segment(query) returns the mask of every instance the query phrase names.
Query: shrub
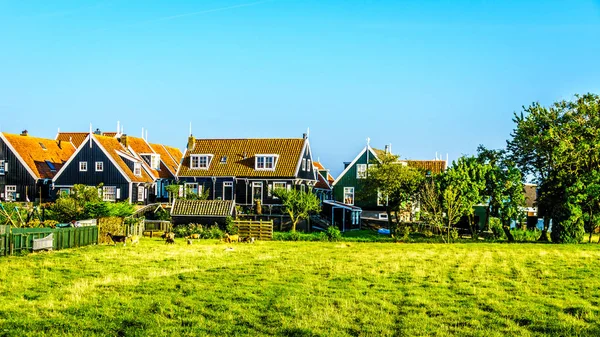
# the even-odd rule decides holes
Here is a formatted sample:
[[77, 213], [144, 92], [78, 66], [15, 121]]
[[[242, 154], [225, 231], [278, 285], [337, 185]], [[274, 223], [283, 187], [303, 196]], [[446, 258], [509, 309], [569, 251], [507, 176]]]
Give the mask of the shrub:
[[212, 239], [221, 239], [225, 236], [224, 233], [219, 227], [217, 223], [214, 223], [216, 224], [209, 229], [210, 235]]
[[428, 238], [434, 237], [432, 236], [434, 235], [432, 231], [428, 229], [427, 229], [423, 231], [423, 235]]
[[459, 233], [457, 229], [456, 228], [452, 228], [450, 232], [450, 236], [451, 240], [456, 241], [458, 238], [459, 237]]
[[506, 239], [506, 236], [504, 231], [502, 227], [501, 220], [498, 218], [494, 217], [490, 217], [489, 221], [489, 225], [491, 230], [493, 234], [493, 238], [496, 240], [502, 239]]
[[226, 232], [232, 235], [233, 235], [237, 234], [239, 229], [235, 224], [232, 217], [231, 216], [227, 216], [225, 220], [226, 224]]
[[336, 241], [340, 240], [342, 236], [340, 230], [335, 226], [329, 226], [326, 231], [326, 235], [329, 241]]

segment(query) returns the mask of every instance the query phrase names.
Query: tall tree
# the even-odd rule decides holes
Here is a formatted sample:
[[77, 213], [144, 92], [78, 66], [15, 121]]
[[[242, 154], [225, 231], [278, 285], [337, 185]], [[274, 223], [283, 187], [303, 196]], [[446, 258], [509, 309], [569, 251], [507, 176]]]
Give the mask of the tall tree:
[[[388, 222], [391, 232], [395, 234], [400, 222], [400, 213], [403, 211], [412, 211], [412, 205], [417, 196], [424, 178], [424, 173], [415, 168], [403, 164], [398, 161], [399, 156], [391, 154], [384, 154], [378, 157], [379, 160], [367, 170], [367, 174], [362, 183], [361, 193], [357, 196], [364, 199], [376, 197], [381, 200], [385, 206], [388, 217]], [[392, 214], [394, 215], [395, 221], [393, 219]]]

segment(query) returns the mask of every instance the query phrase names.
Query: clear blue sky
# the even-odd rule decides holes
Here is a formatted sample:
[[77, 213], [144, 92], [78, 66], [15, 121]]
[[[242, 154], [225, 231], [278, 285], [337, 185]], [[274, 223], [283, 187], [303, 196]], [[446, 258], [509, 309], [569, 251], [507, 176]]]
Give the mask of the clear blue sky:
[[600, 92], [600, 1], [332, 1], [322, 0], [222, 1], [42, 1], [0, 0], [0, 130], [15, 133], [27, 128], [35, 136], [54, 137], [57, 127], [64, 131], [89, 130], [89, 123], [104, 130], [114, 130], [119, 119], [128, 134], [140, 135], [142, 127], [149, 129], [149, 140], [183, 148], [191, 121], [195, 137], [300, 137], [308, 126], [314, 154], [337, 175], [342, 169], [342, 162], [352, 160], [369, 136], [377, 148], [389, 142], [403, 158], [432, 159], [437, 151], [455, 157], [473, 153], [480, 142], [492, 148], [502, 147], [512, 128], [511, 114], [534, 101], [546, 104], [583, 92]]

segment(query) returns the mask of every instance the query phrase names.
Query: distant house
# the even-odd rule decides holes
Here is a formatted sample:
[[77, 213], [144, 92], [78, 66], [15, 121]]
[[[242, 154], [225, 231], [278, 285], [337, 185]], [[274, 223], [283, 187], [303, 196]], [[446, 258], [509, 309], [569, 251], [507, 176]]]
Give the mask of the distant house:
[[[373, 148], [367, 144], [351, 162], [344, 163], [345, 166], [343, 171], [333, 183], [333, 199], [347, 205], [356, 206], [368, 211], [381, 211], [385, 210], [385, 199], [379, 196], [356, 198], [360, 194], [360, 190], [366, 176], [368, 168], [376, 164], [381, 160], [378, 158], [386, 153], [391, 153], [391, 147], [387, 144], [384, 150]], [[446, 160], [398, 160], [398, 164], [410, 166], [420, 169], [426, 174], [437, 174], [444, 171], [447, 165]]]
[[324, 168], [320, 162], [313, 162], [314, 167], [317, 172], [317, 182], [313, 188], [313, 192], [321, 202], [321, 203], [326, 200], [332, 200], [333, 194], [332, 196], [333, 189], [331, 185], [333, 179], [328, 170]]
[[538, 215], [537, 200], [537, 184], [533, 184], [525, 183], [524, 185], [525, 203], [525, 207], [524, 211], [528, 217], [536, 217], [536, 219]]
[[[169, 197], [165, 187], [176, 181], [175, 175], [182, 157], [182, 152], [178, 149], [160, 144], [150, 144], [145, 138], [130, 136], [122, 137], [122, 132], [101, 132], [98, 128], [93, 134], [114, 138], [118, 140], [126, 149], [128, 153], [140, 162], [144, 169], [154, 182], [151, 188], [145, 191], [148, 202], [166, 201]], [[89, 133], [75, 132], [59, 132], [56, 139], [71, 140], [78, 146], [84, 142]]]
[[235, 203], [231, 200], [191, 200], [175, 199], [171, 209], [171, 216], [174, 225], [186, 225], [192, 223], [206, 225], [212, 225], [216, 223], [222, 226], [225, 225], [225, 219], [229, 216], [234, 215], [235, 209]]
[[26, 130], [20, 135], [0, 133], [0, 199], [8, 201], [29, 201], [40, 200], [45, 201], [50, 198], [50, 192], [53, 178], [74, 153], [75, 149], [73, 143], [29, 136]]
[[317, 172], [313, 168], [312, 154], [309, 141], [306, 135], [302, 138], [244, 139], [196, 139], [191, 135], [177, 175], [179, 181], [185, 183], [189, 190], [199, 194], [208, 189], [208, 198], [214, 200], [234, 200], [237, 205], [253, 206], [258, 199], [263, 205], [278, 205], [281, 201], [271, 193], [277, 188], [294, 188], [307, 191], [317, 183]]
[[[80, 144], [74, 154], [58, 172], [53, 179], [54, 187], [53, 192], [55, 196], [65, 193], [70, 193], [72, 187], [76, 184], [81, 184], [91, 186], [98, 186], [102, 184], [101, 193], [104, 201], [123, 201], [147, 203], [149, 199], [149, 193], [154, 187], [154, 178], [150, 175], [151, 170], [145, 162], [129, 149], [127, 135], [120, 135], [120, 140], [113, 136], [105, 136], [98, 134], [88, 133], [86, 137]], [[63, 137], [59, 135], [58, 140]]]

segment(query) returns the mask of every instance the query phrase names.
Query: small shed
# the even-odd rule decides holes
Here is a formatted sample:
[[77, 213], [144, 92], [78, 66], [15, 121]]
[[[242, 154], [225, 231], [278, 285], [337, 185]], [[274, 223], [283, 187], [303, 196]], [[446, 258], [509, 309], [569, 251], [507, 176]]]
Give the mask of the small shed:
[[234, 201], [230, 200], [188, 200], [176, 199], [173, 203], [171, 210], [172, 221], [174, 225], [186, 225], [192, 223], [206, 225], [213, 225], [216, 223], [224, 227], [226, 217], [234, 215], [235, 205]]
[[342, 231], [346, 231], [361, 228], [361, 217], [362, 209], [359, 207], [342, 203], [334, 200], [324, 200], [322, 207], [322, 216], [328, 220], [333, 225], [337, 226]]

